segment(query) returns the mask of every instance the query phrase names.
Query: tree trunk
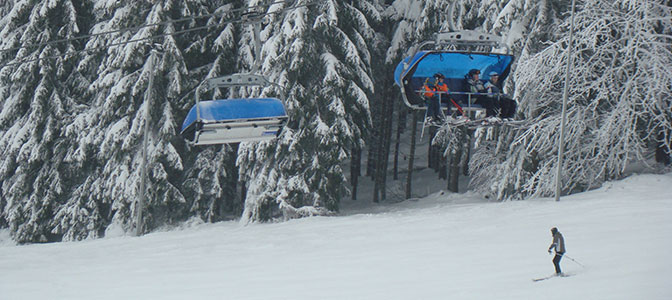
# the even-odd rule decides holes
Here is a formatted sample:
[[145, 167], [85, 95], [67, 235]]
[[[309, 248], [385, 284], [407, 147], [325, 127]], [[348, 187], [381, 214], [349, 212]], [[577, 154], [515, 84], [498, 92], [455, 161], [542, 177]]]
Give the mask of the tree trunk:
[[244, 181], [240, 181], [240, 199], [241, 215], [244, 210], [245, 206], [245, 202], [247, 193], [246, 182]]
[[[384, 135], [382, 132], [385, 130], [379, 130], [380, 134], [376, 140], [378, 145], [377, 150], [375, 156], [375, 167], [373, 173], [374, 188], [373, 203], [380, 203], [381, 185], [381, 162], [383, 158], [383, 151], [382, 147]], [[382, 121], [381, 125], [384, 123]]]
[[[444, 154], [444, 153], [443, 149], [437, 149], [437, 154], [438, 154], [437, 158], [438, 164], [438, 171], [439, 179], [442, 179], [447, 180], [448, 176], [449, 163], [448, 159]], [[438, 150], [442, 150], [443, 151], [438, 151]]]
[[237, 195], [239, 180], [239, 171], [236, 165], [237, 157], [238, 152], [240, 143], [235, 143], [230, 145], [232, 154], [230, 159], [226, 163], [226, 170], [231, 173], [227, 174], [228, 193], [225, 192], [226, 198], [226, 206], [220, 206], [219, 214], [220, 220], [223, 213], [224, 207], [228, 208], [229, 212], [238, 215], [242, 213], [244, 206], [239, 204], [241, 203], [235, 199], [238, 199], [238, 193]]
[[426, 128], [425, 128], [428, 132], [428, 138], [427, 165], [428, 168], [432, 168], [433, 164], [433, 157], [432, 140], [434, 136], [433, 128], [434, 127], [430, 126]]
[[353, 147], [352, 151], [351, 170], [352, 197], [352, 200], [357, 200], [358, 183], [358, 179], [361, 174], [361, 149]]
[[380, 107], [377, 110], [378, 117], [376, 118], [377, 120], [375, 127], [377, 135], [375, 139], [376, 143], [375, 147], [373, 167], [372, 178], [374, 182], [374, 188], [373, 203], [380, 203], [381, 190], [382, 186], [381, 181], [382, 174], [381, 173], [381, 164], [383, 159], [384, 151], [384, 144], [385, 132], [386, 106], [385, 96], [383, 93], [378, 101]]
[[386, 117], [385, 120], [382, 148], [383, 156], [380, 163], [381, 179], [381, 200], [386, 201], [386, 193], [387, 171], [390, 154], [390, 151], [392, 138], [395, 102], [394, 99], [390, 92], [391, 88], [390, 84], [391, 80], [385, 84], [384, 97], [386, 98], [385, 102], [387, 102], [386, 109], [384, 113]]
[[379, 159], [384, 120], [384, 100], [380, 95], [376, 95], [372, 98], [374, 102], [371, 106], [372, 126], [369, 147], [367, 157], [366, 176], [369, 176], [375, 183], [376, 177], [377, 165]]
[[656, 162], [661, 163], [665, 165], [670, 165], [671, 161], [670, 154], [671, 156], [671, 152], [668, 146], [672, 143], [669, 141], [665, 142], [665, 132], [661, 130], [658, 135], [657, 141], [657, 145], [655, 153], [655, 158]]
[[459, 141], [455, 151], [451, 151], [450, 158], [450, 162], [448, 184], [447, 189], [452, 192], [456, 193], [459, 192], [459, 176], [461, 172], [461, 168], [463, 159], [463, 154], [466, 142], [466, 128], [461, 128], [456, 131], [459, 135]]
[[466, 135], [465, 140], [466, 140], [464, 144], [465, 145], [464, 154], [465, 159], [462, 161], [463, 175], [464, 176], [469, 176], [469, 163], [471, 155], [472, 146], [473, 138], [472, 140], [472, 135], [473, 135], [471, 130], [465, 129]]
[[401, 134], [405, 128], [407, 109], [401, 101], [398, 101], [399, 105], [398, 114], [398, 120], [396, 138], [395, 148], [393, 172], [393, 179], [398, 181], [398, 163], [400, 146], [400, 142]]
[[371, 106], [372, 126], [368, 144], [369, 146], [367, 154], [366, 176], [371, 177], [371, 179], [375, 181], [375, 175], [377, 164], [377, 157], [379, 153], [381, 131], [382, 127], [382, 121], [383, 117], [382, 110], [382, 105], [384, 105], [381, 100], [371, 97], [374, 101]]
[[447, 189], [452, 192], [456, 193], [459, 192], [459, 186], [460, 164], [460, 159], [462, 155], [462, 148], [458, 148], [457, 152], [451, 153], [450, 168], [450, 172], [449, 176]]
[[441, 156], [438, 146], [433, 145], [433, 140], [439, 130], [434, 126], [429, 127], [429, 133], [428, 156], [428, 167], [432, 169], [436, 172], [439, 172], [440, 168], [440, 164]]
[[418, 119], [418, 113], [414, 110], [410, 113], [412, 113], [411, 136], [411, 140], [410, 151], [408, 161], [408, 171], [406, 181], [405, 193], [406, 199], [411, 199], [412, 183], [412, 177], [414, 160], [416, 144], [417, 127]]
[[378, 154], [376, 157], [377, 162], [376, 165], [374, 192], [374, 202], [384, 201], [386, 198], [386, 178], [387, 166], [389, 158], [389, 150], [391, 142], [391, 138], [394, 108], [394, 104], [388, 90], [389, 82], [383, 86], [382, 95], [383, 99], [381, 100], [382, 106], [380, 111], [381, 113], [381, 124], [378, 148]]

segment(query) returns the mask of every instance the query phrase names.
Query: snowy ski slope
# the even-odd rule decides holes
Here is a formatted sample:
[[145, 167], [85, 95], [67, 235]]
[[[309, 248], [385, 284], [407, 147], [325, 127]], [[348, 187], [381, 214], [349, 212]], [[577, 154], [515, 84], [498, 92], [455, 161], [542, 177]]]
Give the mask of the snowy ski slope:
[[[471, 194], [436, 194], [414, 201], [344, 210], [341, 216], [308, 218], [280, 223], [242, 226], [238, 223], [194, 224], [137, 238], [124, 236], [79, 242], [16, 246], [10, 243], [6, 232], [0, 233], [0, 299], [325, 299], [619, 299], [672, 299], [672, 174], [660, 175], [635, 175], [618, 182], [612, 182], [597, 190], [565, 197], [559, 203], [549, 199], [496, 203], [487, 202]], [[561, 264], [570, 277], [533, 282], [532, 279], [553, 274], [552, 258], [546, 251], [551, 241], [549, 229], [556, 225], [565, 237], [569, 256], [586, 266], [564, 259]]]

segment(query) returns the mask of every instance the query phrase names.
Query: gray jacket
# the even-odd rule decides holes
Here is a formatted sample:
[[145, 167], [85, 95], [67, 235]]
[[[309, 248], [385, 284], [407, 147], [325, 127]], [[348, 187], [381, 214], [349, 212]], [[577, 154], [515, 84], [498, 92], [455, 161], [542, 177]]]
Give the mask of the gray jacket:
[[555, 252], [561, 254], [566, 252], [564, 239], [561, 233], [558, 230], [553, 236], [553, 241], [550, 247], [549, 248], [549, 252], [551, 249], [555, 249]]
[[480, 80], [475, 80], [471, 78], [467, 79], [467, 81], [469, 88], [469, 92], [474, 93], [483, 93], [487, 92], [487, 91], [482, 81]]

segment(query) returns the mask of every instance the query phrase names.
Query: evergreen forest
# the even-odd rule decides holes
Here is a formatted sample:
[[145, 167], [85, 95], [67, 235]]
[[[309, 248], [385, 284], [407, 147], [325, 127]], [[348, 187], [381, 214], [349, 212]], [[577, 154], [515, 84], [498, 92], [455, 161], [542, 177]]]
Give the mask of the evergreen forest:
[[[506, 88], [519, 104], [515, 119], [527, 120], [531, 126], [486, 128], [478, 130], [447, 126], [427, 129], [432, 142], [429, 164], [446, 183], [446, 188], [457, 193], [457, 177], [469, 175], [470, 189], [499, 202], [554, 195], [566, 65], [572, 61], [568, 98], [563, 194], [589, 190], [623, 175], [632, 162], [650, 162], [669, 172], [672, 143], [672, 0], [576, 0], [573, 43], [569, 43], [571, 0], [172, 0], [5, 0], [0, 6], [0, 229], [9, 229], [16, 243], [72, 241], [104, 237], [109, 227], [133, 232], [142, 179], [143, 141], [147, 137], [146, 199], [142, 222], [144, 232], [194, 219], [210, 222], [237, 220], [243, 223], [274, 221], [338, 213], [340, 202], [356, 196], [360, 178], [367, 175], [375, 181], [374, 193], [356, 201], [386, 202], [386, 184], [398, 177], [400, 137], [419, 130], [423, 114], [403, 105], [393, 71], [413, 46], [453, 26], [500, 35], [516, 58]], [[289, 119], [277, 140], [206, 146], [189, 145], [178, 133], [198, 91], [201, 100], [284, 95]], [[280, 86], [208, 90], [196, 88], [206, 79], [250, 70], [259, 62], [259, 73]], [[261, 48], [257, 57], [252, 27], [243, 20], [251, 8], [266, 14], [260, 30]]]

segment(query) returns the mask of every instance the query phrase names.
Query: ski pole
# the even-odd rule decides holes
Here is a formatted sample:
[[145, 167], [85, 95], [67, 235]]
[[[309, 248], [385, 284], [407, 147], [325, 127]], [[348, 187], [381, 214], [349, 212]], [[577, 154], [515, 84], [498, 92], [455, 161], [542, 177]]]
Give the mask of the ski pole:
[[580, 266], [585, 268], [585, 266], [574, 259], [564, 254], [562, 256], [567, 258], [576, 263]]

